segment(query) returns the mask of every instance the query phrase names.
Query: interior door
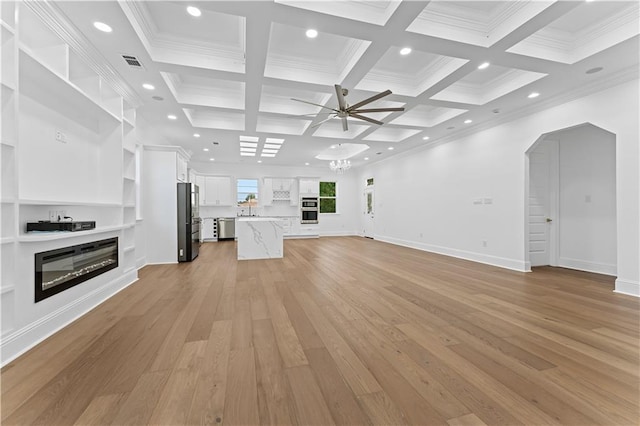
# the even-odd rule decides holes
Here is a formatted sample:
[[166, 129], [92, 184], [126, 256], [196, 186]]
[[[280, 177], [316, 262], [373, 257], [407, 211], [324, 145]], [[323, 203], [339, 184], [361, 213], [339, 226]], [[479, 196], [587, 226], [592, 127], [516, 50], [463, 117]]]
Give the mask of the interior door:
[[375, 207], [374, 198], [374, 188], [368, 188], [364, 191], [365, 205], [363, 224], [363, 235], [368, 238], [374, 238], [374, 205]]
[[553, 221], [551, 216], [552, 192], [551, 184], [552, 162], [551, 156], [553, 152], [551, 144], [541, 142], [529, 155], [529, 168], [530, 172], [529, 179], [529, 255], [531, 266], [542, 266], [551, 264], [551, 255], [550, 232]]

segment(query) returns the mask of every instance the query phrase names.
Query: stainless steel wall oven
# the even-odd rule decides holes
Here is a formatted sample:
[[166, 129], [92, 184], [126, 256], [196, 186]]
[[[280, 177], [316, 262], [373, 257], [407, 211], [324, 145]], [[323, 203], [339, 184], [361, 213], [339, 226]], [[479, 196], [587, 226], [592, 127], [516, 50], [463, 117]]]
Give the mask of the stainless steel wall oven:
[[301, 208], [301, 224], [318, 224], [319, 202], [317, 197], [303, 197], [300, 204]]

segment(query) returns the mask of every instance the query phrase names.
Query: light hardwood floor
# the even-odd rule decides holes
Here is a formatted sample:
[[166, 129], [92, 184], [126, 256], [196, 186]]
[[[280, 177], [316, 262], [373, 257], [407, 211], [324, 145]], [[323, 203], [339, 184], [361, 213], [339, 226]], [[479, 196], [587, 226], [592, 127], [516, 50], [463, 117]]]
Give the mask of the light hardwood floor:
[[197, 260], [189, 264], [150, 266], [141, 269], [139, 281], [2, 369], [2, 424], [82, 425], [97, 424], [269, 424], [346, 425], [377, 424], [450, 425], [495, 424], [637, 425], [639, 421], [639, 299], [613, 293], [613, 278], [549, 267], [524, 274], [355, 237], [285, 241], [285, 259], [237, 262], [234, 242], [205, 243]]

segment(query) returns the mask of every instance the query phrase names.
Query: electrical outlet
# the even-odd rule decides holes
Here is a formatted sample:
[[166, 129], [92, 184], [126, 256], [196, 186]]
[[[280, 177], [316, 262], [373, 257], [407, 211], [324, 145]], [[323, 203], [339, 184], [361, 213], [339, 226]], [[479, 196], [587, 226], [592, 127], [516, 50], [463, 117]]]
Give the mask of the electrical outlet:
[[55, 132], [55, 140], [62, 143], [66, 143], [67, 141], [66, 135], [61, 131], [57, 130]]
[[181, 256], [185, 255], [183, 253], [183, 249], [180, 249], [179, 251], [179, 255]]
[[482, 240], [482, 247], [486, 248], [487, 246], [487, 240]]

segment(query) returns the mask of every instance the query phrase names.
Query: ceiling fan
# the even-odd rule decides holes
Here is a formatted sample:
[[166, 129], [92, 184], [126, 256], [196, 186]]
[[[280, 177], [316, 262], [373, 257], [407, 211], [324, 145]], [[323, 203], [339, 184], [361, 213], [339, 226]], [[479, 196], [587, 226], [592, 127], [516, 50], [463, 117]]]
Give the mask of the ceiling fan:
[[389, 90], [384, 91], [350, 106], [346, 101], [345, 97], [348, 95], [348, 89], [342, 88], [341, 85], [336, 84], [335, 89], [338, 102], [338, 108], [330, 108], [323, 105], [310, 102], [298, 99], [292, 98], [292, 100], [318, 106], [325, 109], [331, 110], [330, 117], [319, 122], [311, 127], [316, 127], [336, 117], [341, 119], [343, 131], [348, 131], [347, 117], [351, 117], [357, 119], [380, 125], [385, 123], [360, 114], [365, 113], [390, 112], [404, 111], [404, 107], [386, 108], [379, 108], [359, 109], [366, 105], [393, 93]]

